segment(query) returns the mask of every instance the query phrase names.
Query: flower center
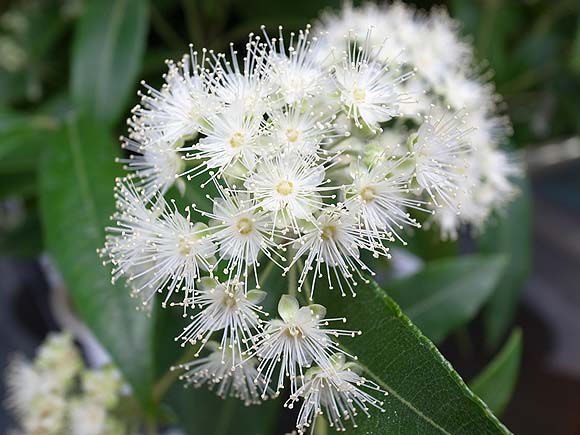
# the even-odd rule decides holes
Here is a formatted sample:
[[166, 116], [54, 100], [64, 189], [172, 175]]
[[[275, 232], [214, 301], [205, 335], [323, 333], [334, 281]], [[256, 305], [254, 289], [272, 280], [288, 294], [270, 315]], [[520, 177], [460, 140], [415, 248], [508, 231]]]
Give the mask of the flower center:
[[247, 235], [252, 232], [253, 228], [253, 224], [251, 219], [247, 217], [241, 217], [236, 223], [236, 228], [241, 235]]
[[296, 338], [303, 339], [305, 335], [303, 331], [299, 326], [291, 325], [292, 326], [287, 326], [284, 331], [284, 334], [289, 338]]
[[366, 92], [364, 89], [358, 88], [354, 88], [352, 94], [353, 92], [353, 97], [355, 101], [355, 102], [360, 103], [365, 101], [366, 96]]
[[294, 188], [294, 183], [288, 180], [282, 180], [277, 184], [276, 189], [277, 193], [278, 193], [283, 196], [287, 196], [291, 194], [293, 192]]
[[237, 305], [237, 301], [235, 297], [234, 293], [227, 291], [223, 294], [222, 303], [225, 307], [230, 308], [235, 308]]
[[243, 146], [245, 142], [245, 139], [243, 133], [239, 132], [235, 132], [231, 137], [229, 141], [230, 146], [233, 148], [239, 148]]
[[191, 236], [180, 235], [178, 242], [178, 251], [181, 255], [185, 257], [191, 255], [192, 255], [196, 242], [197, 244], [197, 239], [190, 235]]
[[373, 201], [374, 200], [376, 196], [376, 192], [374, 188], [370, 186], [366, 186], [360, 190], [360, 196], [365, 203], [369, 203]]
[[336, 225], [331, 224], [333, 225], [327, 225], [323, 227], [321, 236], [322, 240], [327, 241], [335, 238], [337, 231]]
[[293, 143], [297, 141], [299, 137], [299, 133], [297, 130], [293, 129], [288, 129], [286, 130], [286, 134], [287, 140], [291, 143]]

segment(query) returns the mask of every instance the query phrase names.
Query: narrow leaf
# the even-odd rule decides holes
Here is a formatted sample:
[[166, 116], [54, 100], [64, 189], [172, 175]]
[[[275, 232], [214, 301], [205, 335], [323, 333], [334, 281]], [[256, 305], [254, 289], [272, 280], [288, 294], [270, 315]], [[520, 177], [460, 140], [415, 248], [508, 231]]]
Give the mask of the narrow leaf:
[[517, 381], [522, 351], [522, 334], [520, 329], [516, 329], [511, 335], [504, 347], [476, 378], [471, 383], [472, 390], [482, 398], [496, 415], [501, 415], [508, 403], [513, 393]]
[[72, 118], [52, 138], [52, 143], [40, 166], [40, 187], [41, 211], [47, 247], [67, 285], [77, 312], [109, 352], [143, 403], [148, 405], [152, 384], [151, 319], [141, 312], [136, 311], [135, 301], [129, 297], [129, 291], [121, 286], [111, 285], [109, 272], [97, 254], [96, 249], [102, 247], [104, 242], [104, 232], [114, 208], [113, 185], [119, 169], [115, 162], [116, 146], [107, 133], [107, 129], [94, 121], [82, 120]]
[[365, 434], [494, 434], [509, 433], [479, 398], [473, 394], [437, 349], [411, 322], [401, 311], [397, 304], [374, 281], [367, 284], [359, 283], [357, 297], [347, 301], [334, 292], [317, 288], [317, 301], [327, 306], [330, 317], [344, 316], [348, 319], [346, 328], [363, 331], [361, 336], [341, 339], [341, 343], [347, 351], [358, 356], [358, 361], [365, 370], [367, 376], [389, 393], [384, 399], [384, 413], [376, 410], [370, 410], [371, 418], [361, 415], [357, 417], [358, 428], [348, 433]]
[[423, 270], [412, 276], [400, 280], [389, 282], [387, 290], [389, 294], [399, 305], [403, 311], [423, 333], [436, 343], [440, 342], [451, 332], [473, 318], [494, 290], [504, 270], [506, 260], [500, 256], [482, 256], [474, 255], [433, 261], [427, 264]]
[[74, 44], [71, 75], [72, 95], [76, 104], [86, 113], [101, 121], [108, 123], [114, 122], [125, 108], [128, 96], [134, 91], [137, 75], [141, 64], [145, 48], [148, 22], [148, 2], [144, 0], [100, 0], [86, 3], [86, 9], [80, 20]]
[[479, 241], [480, 252], [488, 254], [502, 254], [506, 256], [508, 263], [489, 301], [484, 313], [484, 321], [487, 346], [496, 347], [509, 328], [513, 319], [517, 305], [520, 291], [528, 277], [531, 263], [531, 196], [528, 180], [522, 180], [519, 186], [521, 190], [518, 197], [497, 217], [497, 221], [491, 223]]

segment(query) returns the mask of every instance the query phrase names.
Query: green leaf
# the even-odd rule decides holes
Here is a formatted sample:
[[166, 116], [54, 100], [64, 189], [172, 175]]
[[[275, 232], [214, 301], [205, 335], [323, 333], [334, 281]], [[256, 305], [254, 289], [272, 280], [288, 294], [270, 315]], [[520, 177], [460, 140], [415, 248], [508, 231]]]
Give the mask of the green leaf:
[[148, 23], [148, 2], [144, 0], [100, 0], [88, 2], [79, 23], [74, 43], [71, 76], [72, 95], [75, 102], [84, 112], [106, 123], [115, 122], [127, 104], [127, 97], [134, 91], [136, 79], [145, 49]]
[[72, 118], [52, 138], [52, 144], [40, 165], [40, 179], [41, 211], [47, 247], [67, 285], [77, 312], [109, 352], [142, 403], [149, 407], [153, 373], [151, 341], [152, 333], [152, 319], [141, 312], [136, 311], [136, 302], [130, 298], [130, 292], [120, 285], [111, 285], [109, 270], [104, 266], [95, 249], [103, 247], [105, 228], [114, 209], [113, 185], [120, 169], [114, 161], [117, 154], [117, 148], [104, 127], [93, 120]]
[[346, 316], [348, 329], [362, 331], [362, 335], [354, 338], [343, 338], [339, 341], [348, 352], [358, 356], [358, 362], [364, 369], [367, 376], [389, 393], [384, 399], [384, 413], [371, 409], [369, 420], [362, 414], [357, 419], [358, 428], [348, 433], [365, 434], [471, 434], [502, 434], [509, 433], [479, 398], [473, 394], [433, 344], [416, 328], [395, 303], [375, 282], [367, 284], [359, 283], [357, 297], [347, 301], [335, 292], [317, 288], [317, 302], [327, 305], [329, 317]]
[[495, 222], [490, 223], [484, 234], [478, 241], [480, 252], [488, 254], [502, 254], [506, 256], [508, 262], [503, 274], [484, 312], [484, 323], [486, 335], [486, 342], [489, 347], [496, 347], [511, 325], [516, 309], [519, 297], [519, 293], [529, 274], [531, 262], [531, 197], [529, 183], [525, 179], [520, 181], [519, 187], [521, 191], [514, 201], [505, 208]]
[[474, 255], [433, 261], [427, 264], [423, 270], [412, 276], [388, 283], [387, 288], [388, 293], [399, 305], [403, 311], [423, 333], [436, 343], [440, 342], [451, 332], [473, 318], [494, 290], [504, 270], [506, 262], [502, 256], [486, 256]]
[[497, 415], [501, 415], [508, 403], [515, 388], [518, 375], [522, 351], [522, 334], [520, 329], [516, 329], [512, 333], [504, 347], [476, 378], [471, 383], [471, 387], [474, 393], [484, 400], [493, 412]]

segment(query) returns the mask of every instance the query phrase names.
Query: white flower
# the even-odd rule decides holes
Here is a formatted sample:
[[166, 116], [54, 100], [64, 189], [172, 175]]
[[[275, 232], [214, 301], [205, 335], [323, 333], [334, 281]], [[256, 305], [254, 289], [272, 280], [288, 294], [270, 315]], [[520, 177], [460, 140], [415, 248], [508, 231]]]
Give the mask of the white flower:
[[406, 165], [408, 161], [408, 155], [396, 160], [387, 160], [384, 155], [379, 155], [368, 169], [361, 161], [354, 164], [351, 171], [352, 185], [347, 188], [347, 208], [356, 212], [360, 224], [369, 230], [368, 234], [371, 239], [378, 242], [382, 239], [395, 237], [404, 244], [406, 244], [398, 233], [406, 226], [421, 228], [421, 225], [409, 215], [408, 209], [426, 211], [422, 202], [411, 197], [410, 178], [407, 173], [398, 171], [399, 167]]
[[136, 106], [133, 110], [134, 115], [130, 121], [130, 125], [140, 138], [142, 144], [146, 146], [158, 141], [166, 143], [170, 145], [179, 144], [185, 139], [190, 139], [196, 136], [204, 115], [211, 112], [217, 107], [215, 100], [206, 91], [207, 84], [204, 76], [205, 50], [199, 64], [197, 52], [192, 52], [191, 57], [187, 54], [178, 64], [168, 61], [169, 70], [165, 77], [166, 84], [159, 91], [143, 83], [147, 90], [147, 94], [141, 94], [141, 105]]
[[451, 19], [443, 9], [437, 9], [432, 12], [429, 18], [419, 21], [416, 28], [417, 36], [411, 43], [408, 52], [410, 62], [417, 68], [419, 74], [435, 86], [443, 85], [448, 74], [458, 68], [467, 68], [472, 59], [472, 50], [469, 45], [459, 38], [458, 33], [459, 24]]
[[6, 379], [8, 391], [8, 407], [12, 409], [18, 418], [20, 424], [25, 432], [33, 434], [39, 433], [54, 434], [60, 433], [64, 423], [65, 413], [65, 402], [63, 395], [67, 387], [60, 379], [49, 371], [41, 369], [22, 359], [14, 359], [8, 367]]
[[[129, 177], [133, 180], [137, 178], [134, 183], [137, 187], [142, 188], [145, 197], [151, 198], [158, 193], [164, 194], [175, 182], [182, 192], [186, 186], [179, 177], [185, 166], [182, 156], [174, 144], [167, 143], [162, 140], [152, 140], [150, 143], [143, 140], [136, 140], [129, 138], [123, 138], [123, 148], [133, 152], [126, 158], [118, 158], [117, 161], [124, 164], [124, 169], [135, 172]], [[134, 132], [133, 137], [138, 136]]]
[[181, 215], [174, 203], [170, 206], [162, 197], [158, 197], [155, 205], [150, 210], [144, 206], [137, 190], [119, 183], [117, 187], [119, 212], [113, 217], [117, 222], [117, 227], [108, 228], [110, 235], [102, 254], [109, 256], [114, 266], [113, 277], [125, 275], [135, 294], [147, 293], [144, 299], [144, 304], [158, 292], [168, 292], [162, 304], [165, 305], [175, 292], [183, 291], [184, 295], [181, 304], [185, 308], [192, 303], [190, 298], [195, 288], [195, 280], [199, 278], [201, 270], [210, 270], [216, 248], [209, 236], [205, 224], [192, 222], [189, 207], [185, 216]]
[[107, 412], [105, 408], [100, 404], [89, 399], [83, 398], [85, 399], [74, 400], [69, 406], [68, 418], [69, 422], [69, 429], [71, 434], [94, 435], [104, 435], [105, 433]]
[[223, 398], [230, 396], [240, 399], [247, 405], [261, 403], [261, 396], [259, 386], [263, 381], [256, 368], [257, 361], [253, 358], [245, 359], [235, 348], [233, 352], [223, 353], [218, 343], [211, 341], [206, 346], [210, 351], [209, 355], [181, 365], [175, 368], [185, 369], [186, 373], [180, 376], [187, 384], [196, 387], [207, 385], [211, 389], [216, 388], [217, 395]]
[[223, 260], [227, 260], [224, 273], [228, 274], [228, 279], [243, 280], [246, 288], [249, 275], [248, 269], [253, 269], [257, 288], [259, 288], [259, 281], [257, 269], [260, 265], [258, 261], [260, 253], [264, 254], [269, 260], [282, 267], [278, 262], [286, 259], [275, 250], [278, 246], [273, 237], [277, 232], [274, 228], [269, 214], [254, 206], [248, 195], [244, 193], [236, 195], [225, 192], [221, 196], [213, 201], [213, 213], [199, 212], [204, 216], [208, 216], [212, 219], [210, 223], [213, 232], [212, 237], [219, 245], [219, 257], [216, 262], [216, 268]]
[[112, 366], [108, 366], [103, 368], [92, 370], [87, 370], [83, 372], [81, 377], [83, 390], [85, 394], [93, 403], [97, 403], [108, 409], [115, 407], [119, 400], [121, 390], [123, 383], [120, 372]]
[[474, 109], [487, 108], [491, 102], [491, 97], [493, 90], [492, 85], [481, 83], [479, 80], [468, 77], [464, 70], [458, 71], [449, 71], [444, 78], [444, 83], [440, 88], [440, 92], [444, 95], [446, 102], [454, 108], [458, 110], [465, 107], [470, 110]]
[[522, 171], [522, 164], [515, 155], [511, 155], [499, 149], [495, 149], [488, 146], [480, 147], [475, 150], [474, 157], [478, 165], [481, 176], [485, 182], [489, 183], [495, 195], [495, 202], [501, 204], [503, 199], [511, 199], [512, 194], [517, 190], [513, 183], [513, 179], [521, 175]]
[[211, 91], [222, 105], [229, 106], [238, 106], [245, 113], [254, 115], [259, 118], [266, 110], [270, 102], [270, 96], [274, 87], [263, 73], [267, 63], [267, 58], [262, 55], [263, 48], [259, 46], [259, 38], [250, 33], [249, 39], [245, 46], [246, 50], [241, 65], [238, 59], [238, 54], [232, 42], [230, 46], [230, 60], [223, 54], [218, 54], [213, 57], [213, 74], [208, 77]]
[[279, 39], [270, 39], [262, 26], [270, 51], [268, 55], [268, 64], [266, 68], [266, 75], [273, 85], [277, 88], [275, 93], [281, 96], [284, 102], [291, 105], [312, 97], [319, 98], [328, 78], [328, 74], [317, 61], [313, 54], [317, 49], [317, 37], [310, 38], [310, 25], [304, 30], [300, 30], [297, 36], [293, 31], [290, 35], [289, 45], [286, 49], [281, 25], [279, 29]]
[[453, 208], [458, 209], [460, 205], [457, 200], [457, 192], [462, 189], [467, 191], [468, 187], [464, 181], [464, 175], [467, 170], [468, 156], [471, 148], [465, 137], [470, 129], [466, 127], [461, 113], [444, 112], [441, 116], [430, 114], [426, 116], [412, 144], [412, 153], [415, 164], [415, 178], [420, 187], [425, 189], [436, 205], [443, 201]]
[[400, 113], [398, 106], [405, 98], [399, 90], [398, 85], [410, 77], [411, 73], [397, 75], [387, 66], [372, 60], [373, 55], [368, 40], [361, 46], [355, 42], [353, 47], [350, 46], [342, 61], [333, 71], [340, 100], [347, 115], [352, 118], [358, 127], [368, 126], [372, 131], [380, 130], [380, 123], [386, 122]]
[[330, 426], [341, 432], [347, 430], [342, 420], [350, 420], [355, 428], [357, 427], [355, 418], [360, 410], [369, 418], [369, 406], [384, 412], [383, 403], [364, 390], [369, 390], [383, 395], [387, 394], [375, 383], [363, 377], [356, 373], [356, 366], [350, 363], [345, 363], [344, 355], [338, 354], [332, 356], [332, 367], [323, 369], [317, 368], [308, 370], [303, 385], [284, 403], [286, 407], [293, 408], [294, 403], [303, 397], [303, 403], [300, 409], [297, 422], [298, 434], [305, 434], [317, 415], [325, 413]]
[[222, 338], [220, 344], [224, 358], [226, 354], [238, 355], [244, 351], [245, 343], [253, 340], [255, 335], [262, 330], [260, 314], [266, 315], [258, 304], [265, 298], [266, 293], [259, 290], [252, 290], [246, 293], [244, 285], [237, 281], [229, 281], [224, 284], [210, 278], [203, 278], [201, 282], [201, 289], [197, 290], [195, 297], [195, 302], [200, 309], [198, 313], [191, 316], [191, 322], [175, 340], [183, 340], [182, 347], [189, 343], [193, 345], [201, 341], [201, 345], [196, 353], [196, 357], [214, 332], [222, 331]]
[[255, 338], [259, 340], [252, 348], [252, 356], [257, 356], [260, 360], [257, 370], [264, 378], [265, 385], [262, 390], [266, 392], [276, 368], [279, 368], [276, 389], [277, 394], [284, 385], [285, 377], [290, 377], [291, 392], [296, 392], [298, 380], [303, 378], [306, 369], [314, 363], [322, 367], [330, 367], [331, 363], [330, 357], [336, 352], [344, 353], [330, 337], [347, 336], [353, 337], [361, 332], [327, 328], [330, 322], [335, 321], [347, 322], [345, 318], [333, 319], [325, 319], [326, 310], [322, 305], [314, 304], [300, 308], [297, 299], [288, 295], [283, 295], [280, 300], [278, 310], [281, 319], [270, 320], [267, 324], [265, 330]]
[[317, 112], [311, 107], [302, 107], [298, 105], [293, 105], [282, 111], [278, 110], [274, 111], [270, 114], [270, 124], [268, 128], [269, 136], [272, 143], [272, 147], [277, 150], [287, 151], [308, 154], [325, 153], [324, 146], [331, 139], [335, 137], [332, 133], [334, 127], [330, 119], [323, 113]]
[[[361, 274], [360, 269], [374, 275], [360, 258], [360, 249], [367, 249], [378, 255], [388, 256], [388, 249], [381, 245], [373, 244], [370, 240], [374, 237], [369, 237], [369, 230], [362, 228], [357, 221], [356, 217], [343, 207], [328, 207], [317, 219], [314, 225], [303, 234], [294, 244], [296, 250], [292, 263], [286, 268], [286, 272], [305, 255], [304, 264], [298, 282], [300, 292], [309, 274], [312, 270], [312, 281], [308, 296], [312, 299], [317, 278], [322, 277], [324, 272], [329, 283], [329, 290], [334, 288], [332, 282], [336, 280], [343, 296], [345, 295], [344, 282], [352, 294], [356, 295], [354, 288], [357, 284], [355, 274], [365, 282], [369, 281]], [[379, 233], [374, 238], [381, 238]]]
[[293, 152], [279, 154], [274, 157], [262, 160], [255, 170], [247, 179], [243, 186], [253, 195], [259, 206], [266, 210], [273, 212], [273, 221], [278, 224], [281, 219], [283, 227], [290, 227], [299, 233], [301, 226], [299, 220], [313, 220], [312, 213], [323, 208], [323, 198], [334, 198], [334, 195], [323, 195], [323, 193], [337, 188], [326, 186], [330, 180], [325, 180], [325, 166], [316, 163], [317, 157], [310, 155], [303, 155]]
[[20, 422], [26, 434], [61, 434], [65, 423], [66, 402], [63, 397], [50, 391], [48, 394], [43, 394], [36, 396], [30, 404], [27, 416]]
[[[260, 153], [261, 147], [259, 140], [262, 128], [262, 118], [245, 112], [239, 105], [233, 105], [219, 113], [208, 115], [205, 121], [205, 125], [201, 130], [206, 137], [202, 138], [199, 143], [183, 150], [194, 151], [187, 155], [187, 159], [205, 159], [204, 165], [208, 168], [219, 168], [220, 173], [239, 161], [248, 169], [252, 169], [256, 162], [256, 156]], [[195, 168], [190, 178], [200, 173], [200, 168]]]
[[83, 364], [80, 354], [74, 343], [72, 335], [67, 333], [51, 333], [39, 349], [35, 360], [35, 364], [39, 370], [43, 371], [49, 374], [54, 380], [64, 390], [78, 373]]

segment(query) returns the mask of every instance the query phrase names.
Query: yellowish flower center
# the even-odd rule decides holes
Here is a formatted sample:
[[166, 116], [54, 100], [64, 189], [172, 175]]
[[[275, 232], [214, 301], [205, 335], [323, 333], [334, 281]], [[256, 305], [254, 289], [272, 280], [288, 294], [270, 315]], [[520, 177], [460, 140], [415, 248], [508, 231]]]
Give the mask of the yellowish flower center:
[[230, 146], [233, 148], [239, 148], [243, 146], [245, 142], [245, 139], [243, 133], [239, 132], [235, 132], [231, 137], [229, 141]]
[[336, 235], [337, 229], [335, 225], [331, 224], [323, 227], [321, 236], [322, 240], [327, 241], [334, 239]]
[[287, 140], [291, 143], [293, 143], [297, 141], [299, 137], [299, 133], [297, 130], [293, 129], [288, 129], [286, 130], [286, 134]]
[[223, 296], [222, 301], [222, 303], [225, 307], [229, 308], [233, 308], [237, 306], [237, 300], [233, 292], [226, 291]]
[[294, 183], [291, 181], [287, 180], [283, 180], [278, 183], [276, 187], [276, 191], [281, 195], [285, 196], [289, 195], [293, 192], [294, 188]]
[[364, 89], [358, 88], [354, 88], [353, 91], [353, 97], [355, 101], [355, 102], [360, 103], [365, 101], [366, 96], [366, 92]]
[[192, 235], [188, 236], [183, 236], [183, 235], [179, 237], [178, 244], [178, 249], [179, 253], [183, 256], [188, 256], [192, 254], [193, 253], [193, 249], [196, 243], [197, 243], [197, 239], [193, 236]]
[[369, 203], [373, 201], [375, 199], [376, 195], [376, 191], [373, 187], [369, 186], [366, 186], [360, 190], [360, 196], [365, 203]]
[[246, 235], [252, 232], [253, 228], [253, 224], [251, 219], [247, 217], [241, 217], [236, 223], [236, 227], [239, 233], [243, 235]]
[[284, 330], [284, 334], [289, 338], [300, 338], [298, 339], [304, 338], [304, 333], [303, 331], [300, 327], [292, 325], [294, 326], [289, 326]]

